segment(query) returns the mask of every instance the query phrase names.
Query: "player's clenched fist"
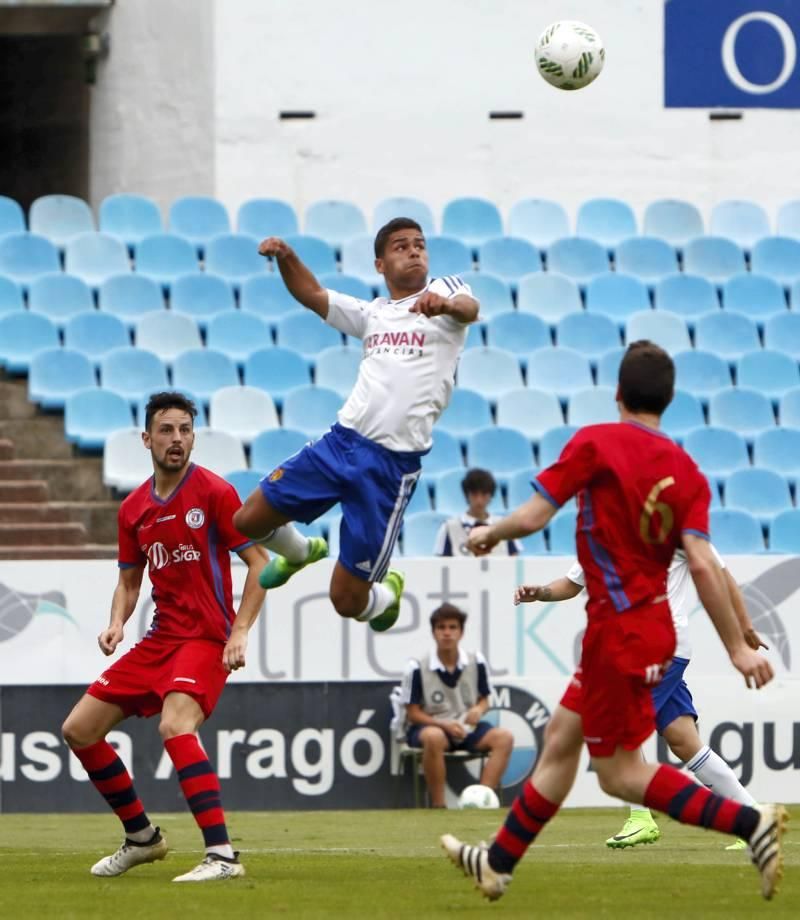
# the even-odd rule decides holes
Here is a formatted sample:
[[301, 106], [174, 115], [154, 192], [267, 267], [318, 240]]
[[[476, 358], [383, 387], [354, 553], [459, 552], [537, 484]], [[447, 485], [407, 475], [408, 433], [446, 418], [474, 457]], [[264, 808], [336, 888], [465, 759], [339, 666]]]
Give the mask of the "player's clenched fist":
[[448, 299], [442, 296], [427, 290], [420, 295], [409, 309], [410, 312], [421, 314], [429, 317], [433, 317], [449, 313], [450, 309], [450, 303]]
[[247, 630], [233, 629], [223, 651], [223, 665], [229, 672], [244, 667], [247, 644]]
[[514, 605], [516, 605], [538, 601], [540, 599], [539, 592], [542, 586], [534, 585], [520, 585], [515, 589], [514, 596]]
[[275, 237], [269, 237], [261, 242], [258, 249], [259, 254], [266, 257], [272, 257], [278, 259], [284, 258], [293, 252], [290, 246], [282, 239]]
[[774, 670], [768, 660], [750, 648], [745, 647], [731, 655], [731, 660], [734, 665], [744, 676], [748, 687], [761, 688], [774, 678]]
[[473, 527], [466, 541], [466, 546], [473, 555], [480, 556], [488, 554], [497, 543], [497, 539], [493, 534], [493, 529], [489, 526], [482, 526], [478, 527]]
[[98, 639], [98, 643], [100, 648], [105, 655], [111, 655], [122, 641], [124, 637], [122, 626], [112, 625], [99, 634]]

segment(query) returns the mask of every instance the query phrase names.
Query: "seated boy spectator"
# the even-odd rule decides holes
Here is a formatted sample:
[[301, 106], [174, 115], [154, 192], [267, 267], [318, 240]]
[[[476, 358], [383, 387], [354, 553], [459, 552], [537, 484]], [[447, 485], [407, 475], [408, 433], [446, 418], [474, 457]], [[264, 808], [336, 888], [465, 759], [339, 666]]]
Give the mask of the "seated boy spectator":
[[[465, 544], [470, 532], [474, 526], [492, 524], [497, 520], [489, 513], [488, 508], [495, 494], [497, 486], [493, 475], [486, 470], [474, 468], [468, 471], [462, 483], [462, 487], [467, 503], [467, 510], [459, 516], [452, 517], [442, 525], [437, 536], [435, 554], [441, 556], [471, 555]], [[521, 544], [517, 540], [500, 541], [492, 550], [493, 555], [515, 555], [521, 552]]]

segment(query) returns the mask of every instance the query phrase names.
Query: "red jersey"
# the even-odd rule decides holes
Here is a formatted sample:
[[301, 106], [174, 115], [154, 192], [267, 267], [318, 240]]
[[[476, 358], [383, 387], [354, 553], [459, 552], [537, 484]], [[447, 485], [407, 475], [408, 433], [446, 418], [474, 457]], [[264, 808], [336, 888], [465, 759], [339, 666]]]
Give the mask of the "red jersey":
[[233, 527], [232, 518], [241, 503], [233, 486], [207, 469], [191, 464], [184, 478], [165, 501], [154, 492], [154, 478], [147, 480], [123, 501], [118, 516], [119, 567], [148, 566], [156, 611], [149, 634], [170, 639], [205, 639], [226, 642], [234, 616], [229, 551], [240, 551], [252, 543]]
[[624, 611], [645, 604], [651, 604], [666, 596], [667, 570], [685, 532], [708, 539], [710, 491], [706, 480], [688, 454], [664, 434], [633, 421], [589, 426], [578, 431], [566, 445], [558, 461], [537, 476], [533, 487], [558, 508], [577, 493], [579, 504], [576, 539], [578, 558], [585, 571], [588, 595], [587, 612], [589, 617]]

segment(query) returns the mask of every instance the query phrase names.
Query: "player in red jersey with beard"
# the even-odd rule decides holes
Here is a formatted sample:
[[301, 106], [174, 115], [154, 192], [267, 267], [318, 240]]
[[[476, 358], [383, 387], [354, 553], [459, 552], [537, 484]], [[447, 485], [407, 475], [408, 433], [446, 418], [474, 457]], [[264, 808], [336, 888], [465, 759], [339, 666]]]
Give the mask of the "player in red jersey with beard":
[[[105, 655], [111, 655], [123, 640], [124, 626], [136, 607], [145, 566], [148, 562], [156, 611], [148, 634], [93, 682], [64, 722], [63, 736], [125, 828], [125, 839], [119, 850], [96, 863], [90, 871], [97, 876], [116, 876], [139, 864], [165, 858], [167, 841], [146, 815], [125, 766], [105, 738], [113, 727], [131, 715], [146, 717], [161, 713], [159, 730], [185, 796], [204, 838], [206, 855], [198, 866], [173, 881], [222, 880], [244, 875], [244, 869], [231, 846], [220, 798], [220, 783], [195, 733], [212, 713], [230, 672], [244, 665], [248, 631], [260, 611], [266, 593], [258, 585], [258, 574], [268, 555], [235, 530], [231, 519], [241, 504], [233, 487], [215, 474], [189, 461], [194, 441], [195, 405], [179, 393], [158, 393], [148, 401], [143, 442], [152, 455], [154, 475], [124, 500], [119, 511], [119, 580], [113, 596], [109, 626], [97, 638]], [[234, 618], [229, 552], [236, 551], [249, 568], [238, 613]]]
[[606, 793], [659, 810], [684, 823], [710, 828], [747, 840], [761, 877], [763, 897], [771, 898], [781, 874], [781, 838], [787, 815], [779, 805], [750, 806], [716, 795], [672, 767], [643, 762], [639, 748], [657, 727], [650, 688], [659, 681], [675, 650], [675, 634], [667, 598], [667, 571], [677, 548], [683, 548], [701, 601], [736, 667], [751, 686], [761, 687], [774, 676], [769, 662], [747, 646], [708, 542], [710, 493], [706, 481], [690, 457], [657, 429], [674, 391], [674, 364], [664, 350], [646, 341], [630, 345], [621, 363], [617, 396], [621, 423], [588, 426], [575, 434], [556, 463], [540, 473], [532, 483], [537, 494], [501, 522], [471, 532], [468, 543], [475, 554], [485, 554], [500, 540], [519, 538], [542, 529], [565, 502], [578, 494], [577, 551], [586, 576], [588, 625], [583, 642], [581, 665], [548, 726], [545, 745], [533, 774], [518, 797], [491, 847], [465, 845], [449, 834], [440, 840], [450, 859], [491, 899], [500, 898], [511, 880], [511, 872], [546, 823], [555, 815], [574, 783], [583, 741], [587, 744], [600, 785]]

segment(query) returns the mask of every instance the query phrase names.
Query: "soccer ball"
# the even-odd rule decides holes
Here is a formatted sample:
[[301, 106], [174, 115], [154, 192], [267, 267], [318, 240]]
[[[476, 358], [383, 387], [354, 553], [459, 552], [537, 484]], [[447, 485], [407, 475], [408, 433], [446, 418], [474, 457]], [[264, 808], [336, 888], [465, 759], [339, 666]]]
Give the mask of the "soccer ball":
[[499, 800], [495, 792], [488, 786], [476, 784], [465, 787], [460, 796], [458, 802], [459, 808], [464, 809], [495, 809], [500, 807]]
[[576, 21], [559, 21], [548, 26], [540, 36], [536, 44], [535, 59], [540, 74], [549, 83], [557, 88], [565, 90], [575, 90], [587, 86], [598, 76], [604, 65], [605, 52], [601, 38], [594, 29], [584, 23]]

